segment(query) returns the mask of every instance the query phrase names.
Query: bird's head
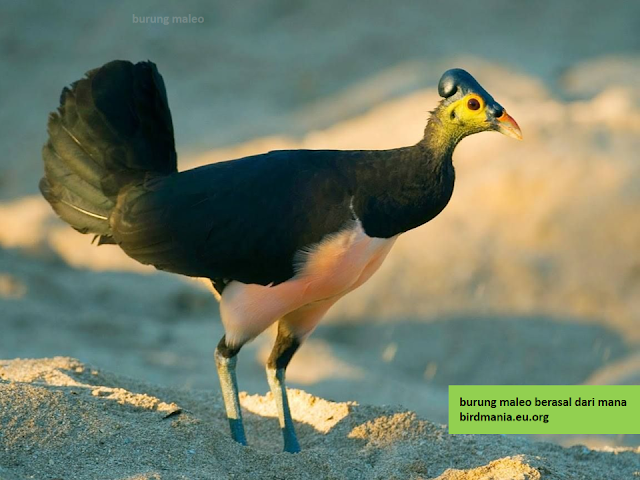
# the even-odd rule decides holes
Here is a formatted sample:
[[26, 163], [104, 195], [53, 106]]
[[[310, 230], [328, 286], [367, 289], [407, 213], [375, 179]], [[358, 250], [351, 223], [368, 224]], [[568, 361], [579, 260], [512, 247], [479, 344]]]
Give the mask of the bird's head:
[[432, 117], [439, 125], [439, 136], [445, 137], [456, 144], [463, 137], [484, 131], [496, 131], [517, 139], [522, 139], [521, 131], [517, 123], [506, 111], [467, 71], [460, 69], [452, 69], [445, 72], [439, 81], [438, 92], [443, 99], [439, 106], [433, 113]]

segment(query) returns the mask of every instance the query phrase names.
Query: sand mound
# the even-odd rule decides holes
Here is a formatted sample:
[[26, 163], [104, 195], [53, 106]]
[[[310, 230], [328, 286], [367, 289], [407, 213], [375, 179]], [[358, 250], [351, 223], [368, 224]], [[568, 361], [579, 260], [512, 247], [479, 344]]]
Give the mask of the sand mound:
[[52, 359], [0, 361], [0, 479], [95, 479], [296, 478], [390, 478], [455, 479], [622, 479], [640, 475], [640, 450], [620, 449], [610, 452], [599, 452], [580, 447], [565, 449], [559, 446], [500, 436], [447, 435], [445, 428], [421, 419], [414, 413], [398, 409], [361, 406], [354, 403], [335, 403], [312, 396], [300, 390], [291, 390], [292, 408], [304, 451], [297, 455], [279, 453], [280, 437], [270, 396], [244, 396], [242, 400], [251, 447], [243, 448], [229, 439], [220, 399], [211, 392], [178, 390], [154, 386], [101, 371], [70, 358], [57, 357]]

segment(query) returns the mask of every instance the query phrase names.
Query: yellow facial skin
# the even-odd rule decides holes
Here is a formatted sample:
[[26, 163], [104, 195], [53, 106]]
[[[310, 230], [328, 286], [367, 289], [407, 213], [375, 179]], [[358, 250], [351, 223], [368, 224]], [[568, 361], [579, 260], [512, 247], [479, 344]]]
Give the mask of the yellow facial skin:
[[448, 106], [447, 111], [449, 121], [464, 128], [469, 134], [491, 129], [491, 125], [487, 121], [487, 116], [485, 111], [486, 105], [483, 99], [479, 95], [471, 93]]
[[451, 130], [456, 132], [458, 136], [466, 136], [471, 134], [489, 130], [494, 130], [516, 139], [522, 139], [522, 135], [519, 127], [515, 120], [502, 109], [501, 117], [495, 118], [491, 114], [486, 111], [486, 103], [480, 95], [471, 93], [456, 101], [446, 107], [445, 117], [450, 124]]

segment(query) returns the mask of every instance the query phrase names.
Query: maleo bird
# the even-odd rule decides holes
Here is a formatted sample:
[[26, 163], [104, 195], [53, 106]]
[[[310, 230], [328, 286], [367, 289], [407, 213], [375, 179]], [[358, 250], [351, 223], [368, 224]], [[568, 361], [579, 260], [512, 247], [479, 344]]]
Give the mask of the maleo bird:
[[336, 301], [368, 280], [381, 264], [399, 235], [431, 220], [447, 206], [455, 184], [452, 154], [460, 139], [477, 132], [496, 131], [520, 139], [522, 134], [516, 122], [469, 73], [459, 68], [445, 72], [437, 87], [442, 100], [431, 114], [422, 139], [413, 146], [381, 151], [299, 150], [275, 151], [178, 172], [172, 120], [162, 77], [152, 62], [114, 61], [94, 70], [62, 92], [58, 111], [50, 115], [48, 125], [49, 138], [43, 149], [45, 175], [40, 184], [40, 191], [60, 217], [78, 231], [99, 236], [98, 244], [117, 244], [130, 258], [166, 271], [208, 279], [217, 293], [225, 333], [214, 353], [232, 438], [246, 445], [235, 372], [237, 355], [243, 345], [278, 321], [277, 337], [266, 367], [268, 382], [275, 399], [286, 452], [300, 451], [289, 407], [284, 381], [286, 368], [298, 348]]

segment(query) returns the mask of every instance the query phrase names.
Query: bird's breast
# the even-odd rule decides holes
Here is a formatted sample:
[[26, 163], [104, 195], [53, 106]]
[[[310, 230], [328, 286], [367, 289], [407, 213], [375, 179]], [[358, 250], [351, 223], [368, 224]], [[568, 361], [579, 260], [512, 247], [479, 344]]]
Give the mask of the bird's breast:
[[298, 267], [293, 282], [302, 288], [301, 294], [304, 302], [309, 303], [337, 296], [341, 296], [365, 282], [378, 268], [386, 256], [395, 241], [396, 237], [386, 239], [369, 237], [364, 231], [360, 222], [355, 220], [352, 225], [337, 233], [328, 236], [316, 245], [299, 253], [297, 257]]
[[[359, 221], [354, 221], [341, 231], [328, 235], [318, 243], [298, 252], [296, 256], [296, 275], [288, 281], [272, 286], [231, 282], [224, 290], [221, 301], [221, 314], [227, 337], [237, 337], [239, 342], [256, 336], [274, 322], [292, 312], [315, 303], [332, 304], [344, 295], [365, 283], [380, 266], [391, 248], [397, 237], [387, 239], [370, 237], [365, 233]], [[316, 325], [306, 325], [305, 328], [312, 328]]]

